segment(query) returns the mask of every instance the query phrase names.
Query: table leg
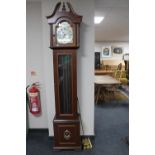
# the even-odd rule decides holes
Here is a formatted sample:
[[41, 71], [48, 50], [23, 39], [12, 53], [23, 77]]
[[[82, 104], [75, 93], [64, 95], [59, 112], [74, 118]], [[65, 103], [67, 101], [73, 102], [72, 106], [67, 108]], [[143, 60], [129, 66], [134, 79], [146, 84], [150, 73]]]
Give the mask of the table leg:
[[98, 88], [97, 92], [95, 104], [97, 104], [99, 98], [100, 92], [101, 87], [99, 85], [98, 87], [97, 90]]
[[101, 86], [100, 94], [101, 98], [102, 101], [105, 102], [105, 87], [103, 86]]

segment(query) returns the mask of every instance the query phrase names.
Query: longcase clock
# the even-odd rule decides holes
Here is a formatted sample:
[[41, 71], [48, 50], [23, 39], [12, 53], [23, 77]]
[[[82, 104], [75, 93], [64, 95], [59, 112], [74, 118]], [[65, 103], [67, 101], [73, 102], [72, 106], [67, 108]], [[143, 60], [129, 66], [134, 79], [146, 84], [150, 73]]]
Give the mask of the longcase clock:
[[47, 16], [48, 22], [50, 26], [50, 48], [53, 49], [54, 76], [55, 92], [56, 113], [53, 121], [54, 131], [54, 149], [81, 149], [80, 128], [80, 122], [79, 115], [77, 111], [77, 72], [76, 51], [79, 47], [80, 24], [82, 20], [82, 16], [76, 14], [69, 2], [64, 3], [58, 2], [51, 16]]

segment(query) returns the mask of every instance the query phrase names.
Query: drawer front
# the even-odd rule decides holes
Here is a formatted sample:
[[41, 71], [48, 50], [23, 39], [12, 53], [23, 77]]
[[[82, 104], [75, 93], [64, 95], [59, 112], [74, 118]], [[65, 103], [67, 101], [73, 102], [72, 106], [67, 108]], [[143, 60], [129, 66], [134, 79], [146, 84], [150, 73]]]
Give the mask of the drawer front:
[[80, 144], [80, 130], [79, 123], [69, 123], [71, 124], [65, 123], [54, 123], [54, 132], [55, 146], [59, 146], [58, 147], [60, 146], [65, 147], [65, 146], [69, 147], [74, 146], [79, 146]]

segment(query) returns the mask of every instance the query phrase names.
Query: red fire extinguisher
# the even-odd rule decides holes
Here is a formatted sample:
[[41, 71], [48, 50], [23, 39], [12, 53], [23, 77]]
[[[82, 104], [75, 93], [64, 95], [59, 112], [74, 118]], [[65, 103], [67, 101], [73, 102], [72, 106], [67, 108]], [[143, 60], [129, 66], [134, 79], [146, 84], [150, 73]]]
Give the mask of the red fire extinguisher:
[[33, 83], [32, 85], [27, 88], [27, 90], [29, 101], [29, 107], [30, 111], [33, 115], [37, 115], [41, 113], [41, 109], [40, 96], [40, 92], [36, 84], [37, 83]]

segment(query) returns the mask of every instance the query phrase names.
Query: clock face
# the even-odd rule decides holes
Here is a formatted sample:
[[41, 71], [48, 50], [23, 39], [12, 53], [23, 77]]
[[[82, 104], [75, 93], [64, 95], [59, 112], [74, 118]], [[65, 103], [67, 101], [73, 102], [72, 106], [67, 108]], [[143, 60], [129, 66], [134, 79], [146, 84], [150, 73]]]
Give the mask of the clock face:
[[63, 22], [59, 23], [56, 33], [57, 35], [57, 43], [64, 44], [73, 43], [73, 30], [69, 23], [65, 21], [66, 22]]

